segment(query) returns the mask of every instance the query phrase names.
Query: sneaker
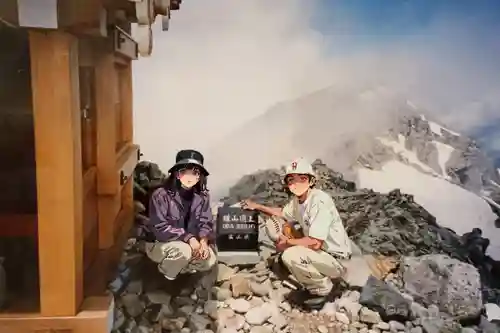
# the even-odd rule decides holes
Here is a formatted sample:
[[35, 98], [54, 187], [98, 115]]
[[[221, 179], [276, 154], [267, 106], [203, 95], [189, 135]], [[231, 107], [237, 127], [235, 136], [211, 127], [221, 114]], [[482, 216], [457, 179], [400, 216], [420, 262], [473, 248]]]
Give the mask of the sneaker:
[[304, 306], [309, 309], [312, 310], [321, 310], [327, 302], [331, 301], [332, 300], [331, 293], [330, 291], [330, 294], [321, 296], [309, 293], [309, 297], [308, 298], [304, 300]]
[[304, 310], [308, 311], [315, 310], [321, 310], [325, 303], [329, 301], [329, 296], [321, 296], [313, 294], [307, 290], [303, 289], [294, 291], [290, 292], [287, 298], [290, 303], [300, 307]]

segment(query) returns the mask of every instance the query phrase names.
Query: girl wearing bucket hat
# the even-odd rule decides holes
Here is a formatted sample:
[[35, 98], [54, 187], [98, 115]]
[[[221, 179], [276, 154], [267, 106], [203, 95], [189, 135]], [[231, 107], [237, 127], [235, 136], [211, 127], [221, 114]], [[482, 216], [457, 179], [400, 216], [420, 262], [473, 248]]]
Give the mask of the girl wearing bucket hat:
[[[242, 208], [256, 209], [272, 217], [266, 223], [266, 227], [269, 237], [275, 241], [277, 250], [281, 252], [280, 261], [294, 277], [304, 288], [298, 300], [308, 307], [314, 309], [322, 307], [326, 301], [330, 299], [334, 290], [332, 280], [339, 280], [345, 275], [345, 269], [342, 262], [350, 259], [352, 251], [350, 242], [332, 197], [322, 190], [315, 188], [315, 175], [312, 165], [302, 157], [287, 164], [283, 181], [288, 190], [292, 195], [292, 200], [282, 208], [274, 207], [267, 207], [248, 200], [242, 201]], [[285, 225], [295, 223], [300, 226], [301, 231], [300, 235], [286, 236], [283, 231]], [[278, 218], [285, 220], [285, 224], [281, 223]]]
[[196, 150], [180, 150], [176, 157], [176, 162], [169, 170], [169, 175], [165, 182], [152, 193], [149, 205], [149, 221], [148, 226], [154, 236], [154, 241], [147, 242], [145, 246], [146, 253], [150, 259], [157, 263], [160, 271], [168, 280], [173, 280], [181, 273], [209, 270], [216, 262], [215, 253], [211, 247], [214, 239], [214, 223], [206, 184], [206, 179], [209, 174], [204, 165], [204, 156]]

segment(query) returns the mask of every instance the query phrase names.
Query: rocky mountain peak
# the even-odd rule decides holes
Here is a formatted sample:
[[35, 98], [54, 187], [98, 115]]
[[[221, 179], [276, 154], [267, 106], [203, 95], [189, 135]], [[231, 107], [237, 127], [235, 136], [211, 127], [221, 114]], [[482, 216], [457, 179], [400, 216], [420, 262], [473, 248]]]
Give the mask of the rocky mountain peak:
[[376, 151], [362, 154], [358, 158], [363, 166], [373, 167], [370, 161], [377, 152], [382, 152], [390, 155], [376, 160], [374, 166], [380, 167], [382, 161], [386, 162], [391, 159], [395, 159], [416, 168], [420, 171], [434, 176], [443, 178], [453, 183], [479, 194], [492, 193], [496, 196], [499, 188], [491, 184], [500, 182], [499, 174], [495, 167], [493, 162], [480, 147], [478, 143], [473, 139], [453, 131], [429, 119], [424, 115], [413, 112], [400, 114], [395, 125], [376, 139], [389, 149], [378, 147]]

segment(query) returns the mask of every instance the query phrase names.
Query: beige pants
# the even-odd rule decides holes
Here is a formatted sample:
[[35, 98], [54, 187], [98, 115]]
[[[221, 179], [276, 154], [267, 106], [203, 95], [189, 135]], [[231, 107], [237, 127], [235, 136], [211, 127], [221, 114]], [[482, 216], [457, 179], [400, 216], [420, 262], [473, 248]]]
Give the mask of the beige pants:
[[329, 254], [323, 251], [315, 251], [303, 246], [294, 246], [285, 250], [282, 254], [281, 259], [290, 272], [299, 283], [310, 292], [314, 294], [323, 296], [328, 294], [331, 290], [333, 286], [331, 279], [342, 277], [345, 273], [345, 269], [341, 263], [335, 258]]
[[187, 243], [180, 241], [173, 241], [165, 243], [158, 242], [150, 243], [146, 243], [145, 248], [145, 252], [150, 259], [158, 264], [159, 271], [169, 280], [174, 280], [180, 273], [209, 271], [213, 267], [217, 260], [214, 251], [210, 248], [210, 254], [207, 260], [196, 260], [192, 259], [192, 249]]

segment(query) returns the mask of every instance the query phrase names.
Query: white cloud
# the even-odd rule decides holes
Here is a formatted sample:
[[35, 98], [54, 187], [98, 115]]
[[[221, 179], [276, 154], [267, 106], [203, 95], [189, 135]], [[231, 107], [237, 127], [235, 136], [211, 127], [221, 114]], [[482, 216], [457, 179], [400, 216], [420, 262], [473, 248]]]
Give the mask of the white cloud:
[[[173, 13], [170, 32], [162, 32], [155, 26], [153, 57], [135, 62], [134, 74], [136, 139], [141, 145], [147, 159], [157, 162], [166, 170], [173, 161], [176, 151], [183, 148], [198, 148], [203, 152], [241, 124], [261, 114], [278, 102], [299, 96], [322, 87], [331, 86], [355, 94], [370, 88], [382, 86], [396, 93], [401, 93], [421, 106], [427, 107], [444, 118], [450, 127], [462, 129], [497, 115], [484, 111], [482, 100], [498, 100], [500, 83], [500, 78], [487, 60], [486, 55], [500, 48], [482, 49], [478, 46], [489, 42], [472, 24], [440, 15], [421, 33], [349, 52], [331, 52], [346, 46], [350, 29], [355, 29], [357, 23], [348, 16], [342, 15], [342, 23], [324, 36], [310, 28], [311, 15], [315, 9], [316, 1], [285, 0], [273, 1], [263, 0], [239, 1], [221, 0], [199, 1], [184, 1], [181, 10]], [[338, 110], [329, 114], [329, 123], [318, 121], [318, 130], [326, 125], [330, 132], [339, 134], [356, 131], [361, 135], [373, 128], [375, 120], [384, 118], [384, 106], [361, 103], [358, 108], [371, 110], [371, 118], [356, 117], [356, 110]], [[265, 145], [258, 151], [245, 152], [247, 142], [259, 139], [259, 132], [242, 134], [237, 138], [242, 144], [237, 151], [226, 152], [240, 159], [242, 154], [248, 154], [264, 163], [276, 152], [266, 151]], [[214, 177], [224, 173], [228, 166], [218, 164], [207, 155]], [[334, 100], [328, 103], [339, 104]]]

